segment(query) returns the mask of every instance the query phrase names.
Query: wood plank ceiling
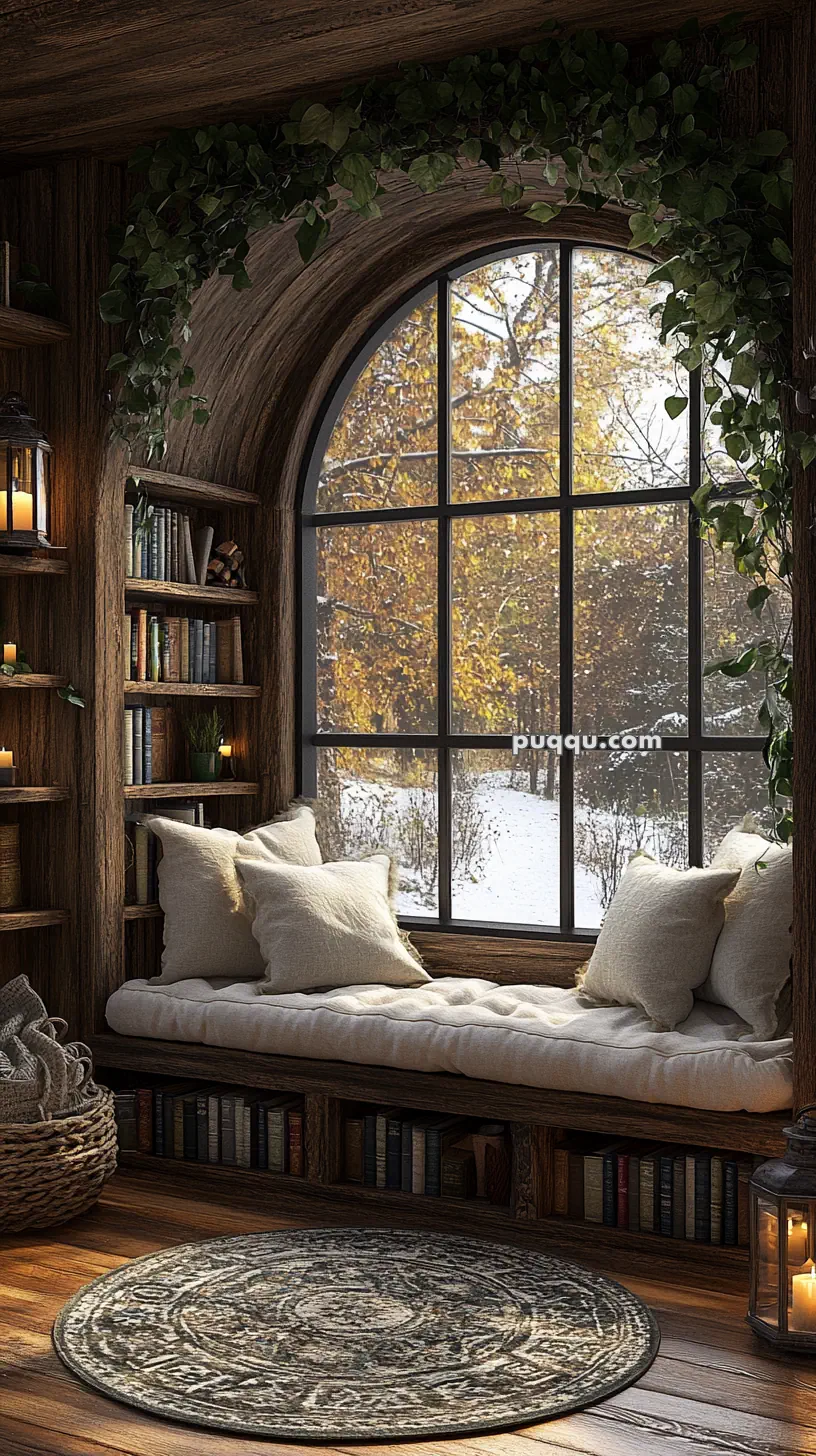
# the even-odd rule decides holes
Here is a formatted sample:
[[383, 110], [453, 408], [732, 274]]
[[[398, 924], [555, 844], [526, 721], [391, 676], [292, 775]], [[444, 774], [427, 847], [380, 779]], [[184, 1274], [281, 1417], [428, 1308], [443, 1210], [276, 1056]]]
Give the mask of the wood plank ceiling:
[[[524, 42], [547, 20], [605, 28], [625, 40], [667, 31], [695, 15], [709, 23], [733, 9], [733, 0], [563, 0], [445, 0], [345, 0], [339, 7], [322, 0], [136, 0], [123, 7], [121, 0], [0, 0], [0, 48], [3, 58], [3, 84], [0, 90], [0, 157], [5, 164], [84, 152], [115, 158], [171, 128], [230, 117], [249, 120], [281, 110], [300, 94], [319, 90], [325, 95], [407, 60], [445, 59], [470, 48]], [[782, 15], [794, 0], [745, 0], [740, 11], [752, 18]]]

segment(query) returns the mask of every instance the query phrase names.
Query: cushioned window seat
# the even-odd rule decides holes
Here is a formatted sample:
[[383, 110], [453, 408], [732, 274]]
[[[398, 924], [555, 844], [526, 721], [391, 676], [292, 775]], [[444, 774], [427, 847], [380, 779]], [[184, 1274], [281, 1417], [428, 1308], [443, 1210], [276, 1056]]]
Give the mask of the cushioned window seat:
[[672, 1033], [654, 1032], [642, 1014], [628, 1007], [586, 1007], [573, 989], [531, 985], [501, 986], [485, 980], [447, 977], [413, 989], [367, 986], [273, 996], [260, 994], [256, 982], [194, 979], [163, 986], [132, 980], [115, 992], [107, 1004], [107, 1025], [121, 1035], [190, 1043], [284, 1056], [322, 1059], [416, 1071], [457, 1073], [477, 1079], [565, 1092], [581, 1092], [712, 1111], [772, 1112], [789, 1108], [792, 1101], [792, 1040], [753, 1041], [745, 1023], [724, 1007], [698, 1002], [689, 1018]]

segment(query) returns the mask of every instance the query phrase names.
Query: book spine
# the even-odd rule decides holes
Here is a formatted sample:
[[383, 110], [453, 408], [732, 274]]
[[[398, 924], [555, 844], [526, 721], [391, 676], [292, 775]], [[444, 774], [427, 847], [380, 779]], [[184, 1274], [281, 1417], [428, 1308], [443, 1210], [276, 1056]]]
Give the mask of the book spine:
[[126, 503], [124, 509], [124, 534], [125, 538], [124, 549], [124, 569], [126, 578], [132, 578], [133, 574], [133, 523], [134, 509], [132, 504]]
[[578, 1152], [568, 1152], [568, 1214], [570, 1218], [579, 1221], [584, 1221], [584, 1175], [583, 1156]]
[[138, 610], [137, 623], [137, 639], [138, 643], [137, 656], [137, 680], [146, 682], [148, 675], [148, 615], [146, 607]]
[[144, 759], [143, 782], [146, 785], [152, 784], [152, 711], [151, 707], [144, 707], [143, 712], [143, 751]]
[[412, 1124], [408, 1121], [403, 1121], [400, 1126], [400, 1181], [399, 1186], [402, 1192], [412, 1193], [413, 1166], [413, 1131]]
[[386, 1147], [387, 1143], [387, 1120], [383, 1114], [378, 1114], [376, 1120], [376, 1188], [385, 1189], [387, 1185]]
[[197, 1097], [193, 1096], [185, 1096], [182, 1101], [183, 1156], [186, 1161], [197, 1161], [198, 1157]]
[[599, 1155], [589, 1154], [584, 1157], [584, 1217], [586, 1221], [603, 1224], [603, 1158]]
[[426, 1129], [425, 1150], [425, 1196], [441, 1197], [441, 1134], [438, 1128], [430, 1127]]
[[363, 1184], [364, 1174], [364, 1125], [362, 1117], [347, 1118], [344, 1125], [344, 1174], [347, 1181], [359, 1184]]
[[152, 1114], [153, 1124], [153, 1144], [152, 1151], [155, 1156], [163, 1156], [164, 1152], [163, 1129], [163, 1101], [161, 1092], [157, 1090], [153, 1096]]
[[426, 1130], [424, 1126], [418, 1124], [413, 1126], [412, 1137], [412, 1193], [424, 1195], [425, 1191], [426, 1141]]
[[692, 1242], [695, 1237], [695, 1158], [693, 1154], [687, 1154], [685, 1168], [685, 1239]]
[[124, 709], [123, 743], [123, 769], [125, 785], [132, 785], [134, 781], [133, 736], [133, 709]]
[[195, 564], [192, 543], [192, 537], [189, 514], [185, 513], [182, 518], [182, 529], [184, 548], [184, 557], [185, 569], [183, 580], [188, 584], [196, 584], [196, 577]]
[[565, 1147], [556, 1146], [554, 1150], [553, 1207], [554, 1215], [567, 1217], [569, 1210], [569, 1153]]
[[710, 1236], [712, 1244], [720, 1245], [723, 1241], [723, 1158], [714, 1154], [711, 1159], [710, 1192]]
[[749, 1247], [749, 1184], [752, 1171], [752, 1163], [745, 1159], [739, 1159], [737, 1163], [738, 1178], [737, 1195], [737, 1209], [738, 1243], [740, 1247]]
[[292, 1109], [288, 1113], [289, 1173], [293, 1176], [304, 1177], [305, 1167], [303, 1127], [303, 1112]]
[[134, 828], [136, 894], [136, 905], [145, 905], [149, 903], [148, 843], [149, 837], [149, 832], [146, 826], [138, 823]]
[[673, 1159], [672, 1218], [672, 1237], [683, 1240], [685, 1236], [685, 1155], [676, 1153]]
[[366, 1113], [364, 1123], [364, 1182], [366, 1186], [377, 1187], [377, 1118], [375, 1113]]
[[171, 513], [171, 579], [174, 583], [180, 580], [179, 571], [179, 552], [178, 529], [178, 512], [174, 509]]
[[723, 1171], [723, 1243], [728, 1246], [736, 1246], [738, 1241], [738, 1166], [736, 1160], [729, 1159], [724, 1162]]
[[159, 566], [158, 545], [158, 538], [159, 526], [158, 511], [154, 509], [154, 513], [151, 519], [150, 542], [149, 569], [145, 574], [152, 580], [159, 580], [158, 568]]
[[161, 679], [161, 655], [159, 641], [159, 628], [157, 616], [152, 616], [149, 621], [148, 637], [149, 657], [149, 680], [158, 683]]
[[185, 1156], [185, 1116], [184, 1096], [179, 1095], [172, 1097], [173, 1157], [178, 1160], [183, 1160]]
[[220, 1137], [219, 1098], [217, 1094], [211, 1094], [208, 1098], [208, 1159], [209, 1163], [217, 1164], [220, 1160]]
[[236, 614], [232, 619], [232, 682], [236, 684], [243, 684], [244, 676], [241, 621], [240, 616]]
[[208, 649], [208, 682], [214, 685], [217, 681], [217, 641], [215, 623], [210, 625], [210, 631]]
[[187, 683], [191, 682], [190, 673], [190, 620], [187, 616], [180, 619], [180, 681]]
[[196, 1099], [197, 1162], [207, 1163], [209, 1159], [208, 1112], [208, 1097], [206, 1093], [199, 1093]]
[[644, 1232], [654, 1232], [654, 1213], [655, 1161], [652, 1156], [641, 1157], [639, 1198], [640, 1206], [640, 1229]]
[[242, 1109], [242, 1133], [237, 1162], [240, 1167], [248, 1170], [251, 1166], [251, 1132], [252, 1110], [250, 1106], [244, 1105]]
[[672, 1204], [673, 1182], [673, 1155], [663, 1155], [660, 1159], [660, 1166], [659, 1177], [660, 1181], [659, 1202], [659, 1231], [662, 1236], [671, 1237], [672, 1233]]
[[274, 1108], [267, 1111], [267, 1139], [269, 1172], [282, 1173], [286, 1171], [285, 1115], [283, 1108]]
[[202, 632], [203, 632], [202, 649], [202, 682], [206, 684], [210, 682], [210, 652], [211, 624], [208, 622], [204, 622]]
[[148, 1088], [137, 1089], [137, 1147], [140, 1152], [153, 1153], [153, 1097], [152, 1090]]
[[174, 1101], [172, 1093], [164, 1093], [161, 1098], [162, 1104], [163, 1134], [163, 1157], [168, 1158], [174, 1158]]
[[625, 1153], [620, 1153], [617, 1159], [617, 1226], [625, 1229], [629, 1227], [629, 1186], [630, 1156]]
[[196, 618], [190, 626], [194, 636], [193, 649], [193, 661], [192, 682], [199, 684], [203, 682], [202, 673], [203, 649], [203, 621]]
[[166, 682], [171, 681], [170, 643], [169, 628], [167, 620], [159, 624], [160, 648], [160, 663], [161, 681]]
[[157, 543], [157, 579], [163, 581], [168, 580], [168, 573], [166, 529], [166, 511], [164, 507], [156, 507], [156, 514], [158, 518]]
[[628, 1227], [631, 1232], [640, 1232], [640, 1200], [639, 1196], [640, 1180], [640, 1156], [636, 1154], [631, 1154], [628, 1159], [629, 1165], [629, 1182]]
[[139, 640], [138, 617], [131, 614], [129, 618], [130, 632], [130, 680], [138, 680], [138, 660]]
[[257, 1109], [257, 1162], [258, 1170], [268, 1171], [268, 1131], [267, 1108], [262, 1102]]
[[710, 1206], [711, 1188], [711, 1161], [709, 1153], [697, 1153], [695, 1157], [695, 1241], [709, 1243], [711, 1234]]
[[142, 785], [144, 781], [143, 773], [144, 769], [143, 730], [144, 715], [142, 707], [135, 707], [131, 710], [133, 725], [133, 774], [132, 781], [134, 785]]
[[235, 1123], [235, 1097], [230, 1095], [226, 1095], [221, 1098], [221, 1161], [228, 1165], [234, 1165], [236, 1158]]
[[402, 1175], [402, 1124], [400, 1118], [392, 1118], [387, 1120], [386, 1131], [386, 1189], [400, 1190]]
[[602, 1206], [603, 1222], [607, 1227], [617, 1227], [617, 1205], [618, 1193], [617, 1158], [615, 1153], [609, 1152], [603, 1156], [603, 1199]]
[[243, 1144], [243, 1126], [244, 1096], [235, 1096], [234, 1103], [233, 1121], [234, 1129], [234, 1156], [233, 1161], [234, 1165], [239, 1166], [241, 1160]]

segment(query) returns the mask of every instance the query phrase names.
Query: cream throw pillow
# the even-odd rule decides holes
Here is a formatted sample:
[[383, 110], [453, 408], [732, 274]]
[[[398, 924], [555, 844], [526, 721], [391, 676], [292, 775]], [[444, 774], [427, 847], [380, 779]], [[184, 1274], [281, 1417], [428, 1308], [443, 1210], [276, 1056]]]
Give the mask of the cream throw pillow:
[[244, 855], [274, 863], [319, 866], [321, 858], [315, 835], [314, 811], [300, 804], [283, 816], [244, 835], [224, 829], [204, 829], [154, 815], [144, 820], [161, 841], [163, 854], [158, 866], [159, 898], [164, 914], [164, 946], [161, 975], [151, 978], [151, 984], [168, 984], [195, 977], [233, 977], [237, 979], [257, 979], [264, 975], [264, 963], [248, 919], [235, 863]]
[[704, 1000], [725, 1005], [747, 1022], [758, 1039], [769, 1040], [788, 1033], [790, 1010], [788, 991], [790, 975], [792, 904], [792, 848], [774, 843], [745, 828], [733, 828], [724, 838], [711, 861], [714, 868], [740, 868], [739, 880], [725, 903], [725, 922], [716, 944], [709, 975], [697, 994]]
[[249, 906], [255, 908], [252, 929], [267, 971], [259, 989], [271, 995], [332, 986], [345, 986], [376, 983], [395, 986], [414, 986], [430, 980], [415, 952], [402, 941], [391, 902], [391, 861], [387, 855], [376, 854], [358, 862], [337, 862], [302, 868], [243, 858], [236, 861]]
[[584, 994], [601, 1003], [638, 1006], [660, 1030], [671, 1030], [693, 1011], [694, 991], [705, 980], [724, 917], [723, 901], [739, 879], [739, 870], [691, 869], [682, 872], [659, 864], [643, 853], [636, 854], [627, 866], [605, 917], [594, 952], [585, 970], [579, 974], [579, 988]]

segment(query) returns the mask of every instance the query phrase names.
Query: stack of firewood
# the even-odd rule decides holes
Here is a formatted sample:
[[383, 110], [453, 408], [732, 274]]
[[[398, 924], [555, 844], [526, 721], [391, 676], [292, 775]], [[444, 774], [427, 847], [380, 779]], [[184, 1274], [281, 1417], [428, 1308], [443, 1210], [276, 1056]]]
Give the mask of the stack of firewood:
[[208, 563], [206, 581], [208, 585], [214, 584], [230, 587], [246, 587], [246, 580], [244, 562], [244, 553], [240, 551], [235, 542], [230, 540], [222, 543], [215, 549]]

